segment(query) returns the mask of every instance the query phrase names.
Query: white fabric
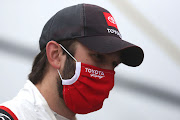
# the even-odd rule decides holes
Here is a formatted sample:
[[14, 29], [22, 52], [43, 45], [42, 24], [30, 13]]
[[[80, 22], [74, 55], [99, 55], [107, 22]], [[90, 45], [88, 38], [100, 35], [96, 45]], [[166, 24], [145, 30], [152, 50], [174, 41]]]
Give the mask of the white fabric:
[[26, 84], [25, 84], [23, 89], [21, 89], [17, 96], [13, 99], [2, 104], [1, 105], [8, 107], [18, 118], [20, 120], [68, 120], [68, 119], [64, 117], [59, 115], [51, 110], [46, 101], [39, 91], [35, 86], [35, 85], [28, 80], [27, 80]]
[[[76, 82], [78, 79], [80, 75], [81, 69], [81, 62], [76, 62], [76, 68], [74, 76], [70, 79], [62, 79], [61, 77], [62, 81], [62, 85], [70, 85]], [[59, 74], [60, 74], [60, 73], [59, 72]]]

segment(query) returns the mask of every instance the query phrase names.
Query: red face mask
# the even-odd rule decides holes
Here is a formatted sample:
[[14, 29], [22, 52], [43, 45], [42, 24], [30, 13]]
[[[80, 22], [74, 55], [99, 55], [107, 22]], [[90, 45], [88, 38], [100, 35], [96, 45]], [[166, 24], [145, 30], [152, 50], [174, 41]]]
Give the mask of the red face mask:
[[[75, 113], [82, 114], [86, 114], [100, 109], [101, 108], [102, 108], [104, 100], [107, 98], [108, 98], [110, 90], [113, 88], [114, 84], [114, 77], [115, 71], [111, 70], [103, 69], [90, 65], [85, 64], [80, 62], [76, 62], [76, 68], [75, 75], [70, 79], [63, 80], [58, 69], [58, 73], [59, 73], [61, 80], [62, 78], [63, 92], [63, 97], [66, 104], [69, 109]], [[61, 47], [64, 49], [65, 49], [62, 45]], [[68, 54], [70, 54], [69, 51]], [[74, 56], [73, 59], [75, 59]]]

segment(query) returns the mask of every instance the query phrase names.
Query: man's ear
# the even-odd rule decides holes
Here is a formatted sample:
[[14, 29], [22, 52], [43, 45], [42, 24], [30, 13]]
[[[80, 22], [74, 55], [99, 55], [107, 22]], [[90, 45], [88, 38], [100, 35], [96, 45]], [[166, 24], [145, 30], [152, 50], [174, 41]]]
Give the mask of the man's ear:
[[63, 63], [61, 62], [65, 61], [66, 56], [64, 54], [63, 56], [63, 51], [58, 43], [54, 41], [49, 41], [46, 46], [46, 52], [48, 61], [51, 66], [56, 69], [59, 69]]

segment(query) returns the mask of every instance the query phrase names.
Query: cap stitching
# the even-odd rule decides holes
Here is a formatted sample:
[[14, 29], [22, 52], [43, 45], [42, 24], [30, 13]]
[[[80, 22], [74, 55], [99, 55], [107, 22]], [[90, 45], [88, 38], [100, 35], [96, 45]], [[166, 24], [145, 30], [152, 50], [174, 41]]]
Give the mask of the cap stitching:
[[84, 25], [83, 29], [84, 33], [83, 36], [85, 36], [85, 27], [86, 23], [85, 12], [85, 4], [83, 4], [83, 27]]

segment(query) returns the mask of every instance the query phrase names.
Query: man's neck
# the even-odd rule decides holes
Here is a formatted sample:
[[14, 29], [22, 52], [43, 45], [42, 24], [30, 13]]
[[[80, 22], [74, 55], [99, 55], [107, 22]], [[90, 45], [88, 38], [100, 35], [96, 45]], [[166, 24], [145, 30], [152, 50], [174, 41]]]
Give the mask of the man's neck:
[[36, 86], [40, 92], [47, 102], [49, 106], [51, 109], [52, 110], [58, 114], [69, 119], [73, 120], [77, 119], [75, 117], [75, 113], [74, 113], [66, 106], [64, 101], [63, 99], [59, 97], [59, 94], [57, 88], [57, 84], [56, 80], [50, 80], [50, 78], [45, 77], [42, 81], [41, 83], [37, 84], [36, 85]]

